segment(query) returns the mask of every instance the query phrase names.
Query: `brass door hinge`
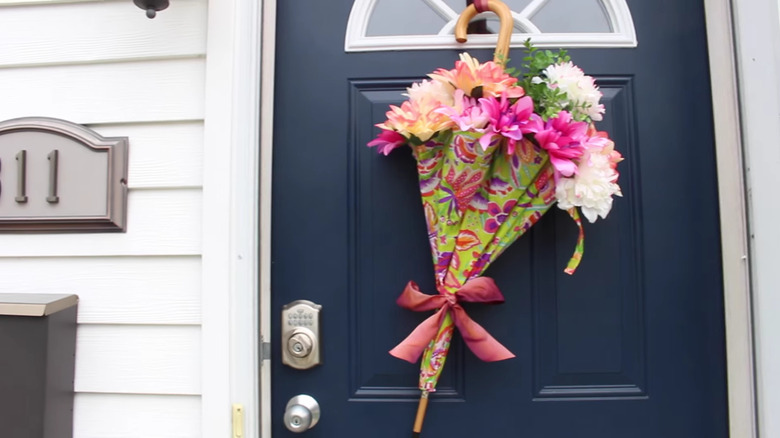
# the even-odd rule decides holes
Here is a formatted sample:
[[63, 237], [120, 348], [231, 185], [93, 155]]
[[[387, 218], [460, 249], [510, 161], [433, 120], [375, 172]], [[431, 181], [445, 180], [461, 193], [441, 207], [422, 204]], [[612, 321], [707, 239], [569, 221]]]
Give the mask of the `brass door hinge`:
[[236, 404], [238, 403], [232, 405], [232, 438], [245, 438], [244, 431], [244, 408], [242, 404]]

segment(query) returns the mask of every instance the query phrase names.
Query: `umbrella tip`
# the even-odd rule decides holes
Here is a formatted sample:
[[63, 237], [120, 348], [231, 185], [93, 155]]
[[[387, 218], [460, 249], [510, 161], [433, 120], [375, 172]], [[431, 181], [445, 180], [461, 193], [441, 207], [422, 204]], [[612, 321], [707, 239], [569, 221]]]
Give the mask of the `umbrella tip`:
[[418, 432], [413, 432], [412, 434], [412, 438], [418, 438], [420, 437], [420, 433]]

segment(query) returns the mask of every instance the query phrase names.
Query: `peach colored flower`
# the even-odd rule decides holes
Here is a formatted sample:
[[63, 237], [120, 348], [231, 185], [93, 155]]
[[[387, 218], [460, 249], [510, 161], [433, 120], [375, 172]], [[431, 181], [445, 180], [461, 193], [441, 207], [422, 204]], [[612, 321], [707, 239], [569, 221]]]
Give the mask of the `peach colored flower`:
[[390, 109], [386, 114], [387, 121], [376, 126], [383, 129], [396, 131], [408, 139], [413, 135], [423, 142], [428, 140], [436, 133], [442, 130], [451, 128], [454, 124], [447, 116], [434, 111], [440, 106], [433, 106], [431, 101], [404, 101], [400, 108], [391, 104]]
[[428, 80], [424, 80], [418, 83], [414, 83], [411, 87], [407, 88], [406, 96], [408, 96], [410, 101], [417, 102], [422, 105], [435, 106], [452, 106], [454, 102], [453, 95], [451, 87], [438, 81]]
[[[462, 53], [453, 70], [439, 69], [429, 75], [429, 77], [444, 84], [448, 84], [454, 88], [462, 90], [468, 95], [473, 97], [498, 97], [504, 92], [510, 98], [517, 98], [525, 95], [522, 87], [516, 86], [517, 78], [509, 75], [504, 71], [503, 67], [491, 61], [481, 64], [467, 53]], [[482, 87], [481, 95], [473, 96], [473, 90], [478, 87]]]

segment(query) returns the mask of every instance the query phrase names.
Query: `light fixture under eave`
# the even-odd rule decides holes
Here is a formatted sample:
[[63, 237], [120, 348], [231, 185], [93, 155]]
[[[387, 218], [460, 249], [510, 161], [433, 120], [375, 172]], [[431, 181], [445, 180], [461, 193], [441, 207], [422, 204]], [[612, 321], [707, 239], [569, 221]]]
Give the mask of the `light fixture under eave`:
[[140, 8], [146, 11], [147, 17], [151, 19], [156, 17], [156, 12], [166, 9], [169, 5], [169, 0], [134, 0], [134, 4]]

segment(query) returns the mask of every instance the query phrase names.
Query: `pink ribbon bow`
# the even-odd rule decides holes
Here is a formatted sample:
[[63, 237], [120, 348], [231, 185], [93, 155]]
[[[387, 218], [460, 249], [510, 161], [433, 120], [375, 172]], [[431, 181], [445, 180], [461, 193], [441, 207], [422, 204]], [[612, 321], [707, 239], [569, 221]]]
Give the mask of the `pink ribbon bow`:
[[415, 311], [425, 311], [439, 309], [436, 313], [418, 325], [408, 337], [389, 352], [392, 356], [415, 363], [437, 333], [448, 311], [452, 311], [452, 318], [455, 325], [459, 330], [464, 341], [477, 357], [484, 361], [497, 361], [516, 357], [494, 338], [482, 327], [469, 317], [457, 301], [499, 304], [504, 302], [504, 298], [492, 278], [478, 277], [470, 280], [455, 293], [444, 293], [437, 295], [428, 295], [421, 292], [417, 284], [411, 280], [396, 302], [400, 306]]

